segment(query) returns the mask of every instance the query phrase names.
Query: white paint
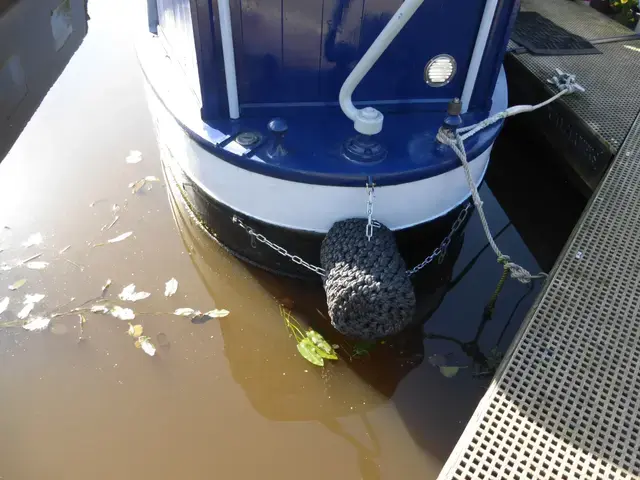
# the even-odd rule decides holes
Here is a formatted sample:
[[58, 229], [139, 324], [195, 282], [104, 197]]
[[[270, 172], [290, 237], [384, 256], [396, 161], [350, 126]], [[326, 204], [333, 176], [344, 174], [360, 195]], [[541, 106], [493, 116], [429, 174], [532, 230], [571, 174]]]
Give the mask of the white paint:
[[487, 0], [486, 2], [473, 51], [466, 78], [461, 99], [463, 113], [467, 112], [470, 100], [474, 90], [477, 77], [484, 53], [494, 18], [497, 10], [498, 0]]
[[[366, 195], [364, 187], [339, 187], [299, 183], [259, 174], [238, 167], [216, 157], [191, 140], [175, 120], [170, 111], [205, 140], [215, 144], [225, 137], [222, 133], [210, 127], [200, 120], [197, 104], [189, 99], [186, 88], [180, 88], [184, 83], [176, 83], [171, 75], [172, 67], [163, 68], [164, 57], [141, 46], [139, 50], [141, 65], [170, 110], [165, 108], [151, 89], [147, 88], [149, 102], [156, 125], [158, 138], [172, 154], [174, 159], [171, 168], [179, 167], [208, 195], [244, 215], [287, 228], [324, 233], [339, 219], [366, 216]], [[467, 199], [470, 195], [462, 167], [460, 167], [435, 177], [404, 184], [375, 188], [376, 195], [374, 207], [375, 218], [395, 231], [430, 221], [447, 213]], [[493, 97], [492, 115], [507, 108], [507, 88], [505, 74], [501, 71]], [[469, 163], [475, 183], [479, 184], [483, 178], [489, 161], [490, 148]], [[253, 160], [263, 161], [254, 155]]]
[[235, 119], [239, 118], [239, 105], [237, 85], [233, 38], [231, 19], [230, 13], [229, 0], [218, 0], [218, 6], [220, 22], [220, 31], [221, 37], [227, 94], [230, 118]]
[[353, 121], [355, 130], [366, 135], [378, 134], [382, 129], [384, 117], [382, 113], [372, 107], [367, 107], [363, 109], [357, 109], [352, 102], [352, 94], [361, 81], [420, 6], [424, 0], [405, 0], [351, 72], [343, 84], [339, 94], [339, 104], [346, 116]]

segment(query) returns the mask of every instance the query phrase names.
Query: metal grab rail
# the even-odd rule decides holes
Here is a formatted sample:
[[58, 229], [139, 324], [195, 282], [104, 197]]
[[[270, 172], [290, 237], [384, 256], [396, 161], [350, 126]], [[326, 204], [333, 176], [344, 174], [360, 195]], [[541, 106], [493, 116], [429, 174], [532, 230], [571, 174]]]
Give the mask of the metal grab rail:
[[420, 6], [424, 0], [405, 0], [354, 68], [342, 85], [339, 95], [339, 103], [344, 114], [353, 121], [355, 130], [362, 134], [371, 135], [378, 134], [382, 130], [384, 115], [372, 106], [359, 109], [354, 106], [351, 98], [355, 89], [394, 39]]

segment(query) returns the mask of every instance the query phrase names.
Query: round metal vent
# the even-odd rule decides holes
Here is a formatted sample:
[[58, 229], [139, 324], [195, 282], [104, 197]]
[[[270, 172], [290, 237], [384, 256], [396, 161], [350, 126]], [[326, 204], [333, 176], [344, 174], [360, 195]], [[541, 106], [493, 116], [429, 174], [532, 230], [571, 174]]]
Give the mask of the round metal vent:
[[455, 74], [457, 69], [457, 65], [455, 59], [449, 55], [445, 54], [441, 54], [436, 56], [429, 61], [425, 67], [424, 74], [425, 82], [432, 87], [441, 87], [446, 85], [451, 81]]

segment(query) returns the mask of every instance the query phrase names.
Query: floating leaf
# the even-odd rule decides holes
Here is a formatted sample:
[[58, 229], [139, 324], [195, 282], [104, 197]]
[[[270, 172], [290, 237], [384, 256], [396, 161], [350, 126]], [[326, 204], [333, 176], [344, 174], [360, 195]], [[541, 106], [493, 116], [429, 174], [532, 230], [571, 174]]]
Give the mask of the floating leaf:
[[22, 319], [26, 319], [34, 308], [35, 307], [35, 303], [29, 303], [24, 305], [24, 306], [17, 315], [18, 318]]
[[189, 308], [179, 308], [174, 311], [174, 315], [182, 316], [186, 316], [199, 315], [200, 313], [199, 311]]
[[147, 292], [135, 292], [135, 284], [130, 284], [125, 287], [119, 295], [118, 295], [121, 300], [126, 301], [131, 301], [133, 302], [148, 298], [151, 294]]
[[27, 263], [26, 264], [27, 268], [35, 270], [41, 270], [47, 267], [49, 264], [48, 262], [40, 261], [32, 261]]
[[115, 317], [126, 321], [135, 319], [135, 314], [132, 310], [127, 308], [123, 308], [119, 306], [113, 306], [109, 311], [110, 314]]
[[139, 337], [139, 342], [142, 349], [147, 355], [154, 356], [156, 352], [156, 348], [151, 341], [150, 337], [145, 336], [143, 337]]
[[43, 242], [43, 238], [40, 232], [33, 234], [22, 244], [25, 247], [29, 247], [41, 244]]
[[40, 302], [41, 300], [45, 298], [45, 294], [26, 294], [24, 299], [23, 304], [36, 303]]
[[46, 329], [49, 325], [52, 319], [44, 317], [33, 317], [27, 321], [23, 326], [23, 328], [29, 331], [40, 331]]
[[145, 185], [146, 181], [145, 179], [141, 179], [136, 181], [129, 184], [128, 187], [132, 189], [132, 194], [136, 194]]
[[67, 245], [66, 247], [62, 248], [59, 252], [60, 255], [64, 253], [71, 248], [71, 245]]
[[26, 279], [22, 279], [18, 280], [8, 287], [10, 291], [11, 290], [14, 291], [18, 289], [24, 285], [27, 281]]
[[90, 310], [93, 313], [110, 313], [110, 309], [107, 306], [103, 305], [93, 305]]
[[9, 297], [5, 297], [1, 302], [0, 300], [0, 314], [2, 314], [8, 307], [10, 300], [10, 298]]
[[297, 344], [297, 348], [301, 355], [307, 360], [311, 363], [318, 366], [324, 366], [324, 361], [322, 357], [319, 352], [319, 350], [312, 342], [309, 338], [304, 338]]
[[142, 154], [140, 151], [136, 150], [131, 150], [126, 158], [126, 163], [131, 164], [135, 164], [139, 163], [142, 159]]
[[333, 347], [317, 332], [311, 329], [306, 332], [307, 336], [316, 347], [320, 355], [324, 358], [333, 360], [337, 360], [338, 357]]
[[133, 337], [136, 338], [141, 336], [143, 332], [143, 328], [142, 325], [133, 325], [129, 322], [129, 327], [128, 334]]
[[441, 374], [448, 378], [454, 377], [454, 376], [458, 374], [459, 370], [465, 367], [453, 366], [448, 366], [444, 365], [439, 367]]
[[109, 240], [108, 239], [108, 243], [116, 243], [126, 239], [127, 238], [132, 235], [133, 232], [129, 231]]
[[141, 343], [139, 339], [137, 339], [134, 344], [136, 348], [140, 349], [141, 347]]
[[104, 297], [106, 293], [112, 282], [111, 279], [107, 279], [107, 280], [105, 283], [102, 287], [101, 292], [101, 296], [103, 296]]
[[164, 295], [168, 297], [173, 295], [176, 293], [178, 286], [178, 282], [175, 278], [171, 278], [170, 280], [165, 283], [165, 290]]
[[215, 309], [204, 313], [203, 315], [213, 318], [220, 318], [228, 316], [230, 312], [228, 310], [222, 309]]

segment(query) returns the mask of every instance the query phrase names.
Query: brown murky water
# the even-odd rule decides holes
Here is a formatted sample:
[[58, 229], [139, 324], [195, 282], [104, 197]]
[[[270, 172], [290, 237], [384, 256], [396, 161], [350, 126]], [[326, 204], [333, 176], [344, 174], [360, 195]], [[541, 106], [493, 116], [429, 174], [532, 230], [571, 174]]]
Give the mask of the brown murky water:
[[[0, 478], [7, 480], [60, 479], [251, 479], [255, 478], [360, 479], [435, 479], [491, 377], [480, 375], [489, 358], [506, 350], [537, 290], [508, 282], [490, 319], [481, 315], [501, 272], [490, 254], [476, 218], [439, 273], [420, 288], [425, 325], [354, 359], [352, 346], [333, 336], [322, 316], [323, 297], [321, 288], [297, 285], [246, 267], [212, 244], [170, 200], [161, 182], [134, 195], [127, 184], [149, 175], [163, 176], [133, 45], [136, 29], [144, 30], [143, 12], [123, 0], [92, 0], [88, 36], [0, 166], [0, 228], [0, 261], [12, 265], [39, 252], [49, 265], [41, 271], [19, 266], [0, 272], [0, 299], [10, 296], [9, 310], [0, 316], [3, 324], [15, 320], [25, 294], [46, 294], [33, 313], [45, 314], [74, 299], [73, 306], [98, 295], [106, 279], [114, 280], [108, 296], [117, 302], [117, 293], [130, 282], [152, 295], [147, 299], [131, 304], [144, 331], [159, 348], [154, 358], [135, 348], [126, 322], [104, 315], [88, 315], [82, 336], [77, 315], [55, 318], [48, 331], [34, 332], [4, 325], [0, 332]], [[320, 370], [299, 356], [279, 314], [279, 301], [293, 307], [294, 314], [341, 344], [341, 360]], [[510, 253], [535, 270], [536, 263], [488, 189], [483, 188], [490, 219]], [[180, 307], [229, 309], [229, 317], [198, 323], [167, 313]], [[180, 282], [176, 295], [164, 297], [164, 283], [173, 276]], [[26, 248], [20, 244], [37, 231], [43, 233], [43, 244]], [[442, 362], [463, 368], [449, 379], [439, 369]], [[124, 163], [130, 150], [141, 150], [144, 160], [136, 164]], [[122, 242], [92, 247], [130, 230], [134, 234]], [[110, 229], [100, 230], [113, 221], [112, 204], [120, 205], [119, 219]], [[28, 282], [14, 292], [6, 288], [23, 277]]]

